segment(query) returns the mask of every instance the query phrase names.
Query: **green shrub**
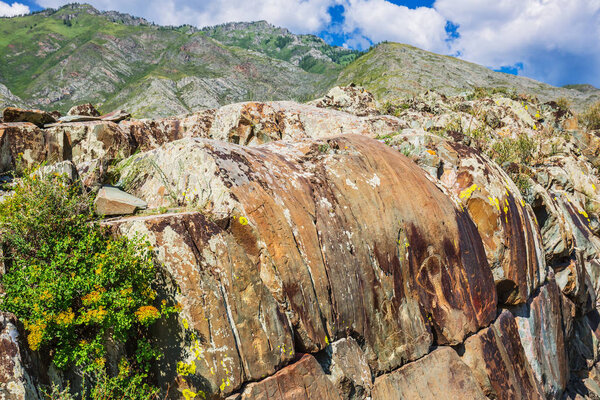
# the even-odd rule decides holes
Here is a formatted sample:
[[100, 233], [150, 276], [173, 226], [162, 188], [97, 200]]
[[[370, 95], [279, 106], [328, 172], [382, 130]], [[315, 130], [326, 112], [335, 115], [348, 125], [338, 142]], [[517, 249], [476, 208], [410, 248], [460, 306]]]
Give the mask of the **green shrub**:
[[600, 100], [587, 108], [585, 112], [581, 115], [579, 119], [583, 126], [590, 130], [596, 130], [600, 129]]
[[570, 110], [571, 105], [571, 101], [565, 97], [561, 97], [557, 99], [556, 98], [556, 103], [559, 109], [566, 112], [566, 111]]
[[17, 184], [12, 195], [0, 205], [0, 239], [5, 255], [6, 273], [0, 280], [6, 295], [0, 300], [0, 310], [14, 313], [24, 325], [30, 350], [45, 353], [59, 369], [75, 368], [97, 378], [106, 374], [107, 351], [108, 343], [124, 350], [120, 361], [126, 373], [109, 379], [123, 392], [132, 385], [142, 393], [153, 393], [153, 389], [144, 382], [151, 362], [156, 360], [158, 355], [149, 342], [148, 328], [156, 321], [177, 310], [164, 301], [158, 306], [155, 292], [151, 286], [155, 273], [151, 247], [138, 239], [115, 238], [92, 219], [90, 200], [77, 184], [70, 184], [66, 178], [57, 175], [41, 178], [35, 174], [26, 174]]
[[530, 164], [535, 153], [537, 145], [535, 140], [526, 134], [520, 134], [516, 139], [510, 138], [504, 138], [494, 143], [489, 154], [499, 165], [509, 162], [526, 165]]

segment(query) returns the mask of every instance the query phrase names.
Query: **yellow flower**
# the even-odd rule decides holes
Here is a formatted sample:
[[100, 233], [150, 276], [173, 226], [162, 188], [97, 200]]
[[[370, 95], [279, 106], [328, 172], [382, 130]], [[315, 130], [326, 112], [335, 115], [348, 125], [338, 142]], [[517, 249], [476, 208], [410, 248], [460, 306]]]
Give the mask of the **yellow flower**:
[[32, 325], [30, 333], [27, 338], [29, 346], [32, 351], [36, 351], [39, 350], [40, 345], [43, 339], [43, 336], [46, 328], [46, 324], [42, 322], [43, 323], [39, 323]]
[[82, 300], [83, 304], [87, 306], [90, 305], [97, 303], [100, 299], [102, 294], [98, 291], [93, 291], [82, 298]]
[[58, 314], [55, 318], [56, 323], [59, 325], [68, 325], [72, 323], [74, 319], [74, 315], [73, 311], [69, 308], [66, 312], [62, 312]]
[[154, 322], [159, 316], [159, 311], [153, 306], [141, 306], [135, 313], [135, 314], [140, 322], [140, 323], [145, 324]]

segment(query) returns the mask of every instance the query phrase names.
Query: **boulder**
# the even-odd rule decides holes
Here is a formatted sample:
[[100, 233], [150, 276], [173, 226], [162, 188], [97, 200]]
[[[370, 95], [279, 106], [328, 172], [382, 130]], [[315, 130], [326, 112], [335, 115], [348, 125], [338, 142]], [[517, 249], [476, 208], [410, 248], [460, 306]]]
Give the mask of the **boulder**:
[[44, 132], [35, 125], [28, 122], [19, 122], [17, 123], [4, 123], [0, 124], [0, 173], [4, 173], [10, 171], [14, 171], [18, 163], [23, 167], [30, 167], [43, 162], [47, 157]]
[[415, 399], [427, 400], [452, 399], [487, 399], [469, 368], [461, 359], [453, 349], [448, 347], [441, 347], [422, 358], [390, 373], [378, 377], [375, 381], [372, 396], [373, 400]]
[[499, 300], [502, 304], [516, 305], [524, 303], [541, 283], [546, 279], [546, 266], [544, 260], [543, 246], [533, 211], [525, 202], [519, 190], [506, 173], [496, 164], [475, 149], [421, 131], [409, 130], [408, 132], [395, 136], [389, 143], [395, 148], [411, 157], [445, 189], [453, 195], [474, 221], [482, 238], [488, 260], [493, 272]]
[[[58, 123], [59, 124], [78, 122], [97, 121], [101, 119], [101, 118], [97, 116], [81, 115], [69, 115], [59, 118]], [[50, 127], [56, 125], [54, 124], [48, 124], [50, 125], [46, 125], [46, 127]]]
[[[464, 345], [464, 352], [461, 358], [470, 368], [486, 396], [499, 400], [510, 399], [545, 399], [531, 368], [520, 340], [519, 331], [515, 319], [510, 312], [505, 310], [500, 315], [493, 325], [481, 331], [467, 339]], [[562, 382], [561, 392], [566, 382]]]
[[[294, 333], [295, 351], [318, 352], [336, 340], [351, 336], [361, 340], [370, 367], [375, 373], [390, 370], [427, 354], [435, 336], [438, 343], [459, 344], [468, 335], [488, 325], [495, 317], [497, 300], [492, 276], [479, 235], [473, 222], [405, 156], [374, 140], [359, 136], [347, 135], [326, 140], [306, 140], [293, 143], [275, 142], [253, 148], [199, 138], [176, 141], [153, 151], [133, 156], [118, 166], [129, 192], [147, 201], [150, 208], [178, 206], [200, 208], [213, 217], [218, 227], [190, 214], [117, 221], [121, 234], [144, 233], [168, 254], [173, 250], [172, 262], [162, 257], [161, 262], [167, 270], [186, 267], [185, 280], [210, 283], [195, 271], [214, 270], [219, 281], [239, 283], [230, 274], [240, 276], [240, 287], [249, 288], [242, 276], [252, 277], [258, 286], [254, 290], [271, 295]], [[220, 298], [219, 290], [204, 286], [180, 298], [184, 310], [197, 310], [193, 303], [199, 298]], [[237, 337], [238, 347], [246, 348], [254, 334], [237, 331], [232, 328], [219, 331], [220, 337], [230, 343]], [[257, 298], [248, 296], [249, 304], [235, 308], [243, 316], [265, 315], [267, 307], [264, 299], [261, 313], [255, 311]], [[269, 368], [275, 368], [281, 342], [255, 355], [272, 361]], [[198, 328], [204, 324], [203, 317], [196, 312], [189, 322]], [[228, 254], [240, 247], [247, 259], [238, 261]], [[266, 367], [253, 367], [244, 372], [246, 377], [259, 375]], [[234, 286], [223, 291], [232, 299], [242, 295]], [[186, 238], [192, 228], [206, 233], [193, 240]], [[206, 249], [205, 243], [212, 243], [211, 252], [198, 255], [198, 249]], [[242, 360], [257, 353], [243, 350]], [[194, 243], [180, 249], [171, 243]], [[216, 250], [219, 242], [230, 251]], [[262, 319], [275, 324], [275, 316]], [[180, 261], [181, 256], [190, 261], [185, 264]]]
[[58, 125], [45, 130], [47, 135], [56, 139], [57, 147], [62, 148], [63, 156], [65, 160], [72, 160], [76, 165], [98, 159], [110, 160], [126, 158], [134, 152], [137, 147], [135, 141], [127, 132], [123, 131], [116, 123], [101, 121], [62, 124]]
[[95, 199], [94, 204], [96, 214], [106, 216], [123, 215], [132, 214], [137, 210], [146, 208], [148, 203], [115, 187], [103, 186], [99, 191]]
[[3, 120], [5, 123], [18, 122], [28, 122], [33, 124], [39, 127], [56, 122], [56, 120], [52, 114], [48, 112], [39, 110], [31, 110], [23, 109], [12, 107], [7, 107], [3, 113]]
[[320, 108], [328, 108], [342, 111], [359, 116], [379, 115], [379, 111], [377, 110], [376, 103], [374, 96], [363, 88], [352, 85], [342, 87], [338, 86], [333, 88], [322, 98], [307, 103]]
[[101, 115], [91, 103], [85, 103], [87, 104], [83, 104], [74, 106], [68, 111], [67, 116], [83, 116], [98, 117]]
[[228, 398], [228, 400], [311, 400], [315, 399], [328, 400], [341, 400], [343, 399], [331, 382], [328, 380], [320, 366], [313, 356], [305, 354], [297, 361], [278, 372], [274, 375], [259, 382], [251, 383], [244, 389], [242, 393]]
[[539, 293], [529, 301], [527, 305], [521, 306], [513, 311], [518, 327], [518, 333], [529, 364], [547, 399], [560, 399], [569, 379], [569, 368], [563, 326], [562, 309], [560, 292], [554, 280], [550, 280], [547, 284], [541, 287]]
[[79, 175], [76, 166], [70, 161], [63, 161], [53, 164], [44, 166], [37, 170], [36, 173], [39, 176], [44, 177], [54, 175], [60, 175], [65, 177], [70, 183], [74, 183], [79, 179]]

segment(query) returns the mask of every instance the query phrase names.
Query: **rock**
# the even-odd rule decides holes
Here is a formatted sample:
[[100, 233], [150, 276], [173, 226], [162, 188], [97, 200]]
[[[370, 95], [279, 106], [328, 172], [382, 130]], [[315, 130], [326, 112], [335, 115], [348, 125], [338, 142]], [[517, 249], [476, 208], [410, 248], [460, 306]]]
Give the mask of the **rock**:
[[377, 110], [376, 103], [374, 96], [363, 88], [352, 85], [341, 87], [337, 86], [329, 90], [326, 96], [320, 99], [314, 100], [307, 104], [321, 108], [329, 108], [360, 116], [379, 115], [379, 111]]
[[131, 195], [115, 187], [103, 186], [98, 193], [94, 202], [96, 214], [105, 216], [122, 215], [132, 214], [139, 209], [144, 209], [148, 206], [146, 202]]
[[44, 111], [38, 110], [29, 110], [12, 107], [7, 107], [3, 113], [3, 120], [5, 123], [18, 122], [28, 122], [38, 126], [39, 127], [56, 122], [56, 119], [49, 113]]
[[128, 119], [132, 116], [124, 110], [120, 109], [121, 110], [116, 110], [106, 114], [102, 115], [101, 118], [102, 120], [117, 123]]
[[327, 378], [319, 365], [313, 356], [305, 354], [297, 361], [278, 372], [273, 376], [256, 383], [251, 383], [234, 399], [245, 400], [311, 400], [315, 399], [330, 400], [341, 400], [342, 398], [333, 385]]
[[100, 117], [100, 114], [91, 103], [85, 103], [87, 104], [83, 104], [74, 106], [68, 111], [67, 116], [81, 116]]
[[527, 358], [520, 339], [519, 332], [515, 319], [509, 311], [503, 311], [494, 324], [471, 337], [465, 342], [462, 360], [469, 366], [484, 392], [489, 398], [506, 399], [541, 399], [545, 398], [536, 380]]
[[24, 360], [20, 347], [19, 334], [16, 327], [17, 321], [14, 315], [0, 312], [0, 399], [5, 400], [36, 400], [42, 398], [35, 385], [34, 382], [25, 367]]
[[36, 171], [36, 175], [43, 177], [51, 175], [60, 175], [65, 177], [70, 183], [74, 183], [79, 179], [79, 175], [76, 166], [70, 161], [63, 161], [58, 163], [45, 166], [42, 167]]
[[376, 378], [372, 395], [373, 400], [418, 399], [426, 400], [453, 399], [487, 399], [482, 391], [468, 366], [464, 363], [453, 349], [448, 347], [441, 347], [419, 360], [411, 363], [395, 371]]
[[302, 351], [319, 351], [335, 340], [351, 335], [364, 341], [371, 368], [375, 371], [389, 370], [426, 354], [432, 342], [431, 328], [440, 343], [456, 344], [494, 319], [497, 301], [491, 273], [478, 232], [467, 214], [459, 209], [407, 158], [377, 141], [360, 136], [346, 135], [323, 141], [275, 142], [253, 148], [198, 138], [180, 140], [124, 161], [119, 166], [128, 191], [148, 202], [150, 208], [179, 206], [200, 208], [219, 217], [259, 266], [262, 279], [287, 314], [296, 333], [296, 347]]
[[53, 137], [57, 143], [57, 147], [62, 149], [64, 159], [72, 160], [76, 165], [98, 159], [110, 160], [126, 158], [136, 150], [137, 146], [134, 139], [128, 133], [124, 131], [115, 123], [102, 121], [87, 122], [63, 124], [58, 125], [45, 130], [47, 135]]
[[529, 364], [547, 399], [560, 399], [569, 379], [569, 368], [563, 329], [563, 324], [561, 299], [559, 290], [554, 280], [550, 280], [547, 284], [541, 287], [538, 295], [531, 299], [529, 303], [520, 307], [514, 311], [520, 338]]
[[344, 338], [333, 343], [323, 351], [325, 353], [322, 357], [318, 355], [318, 360], [325, 370], [329, 379], [333, 382], [338, 391], [344, 399], [360, 399], [369, 398], [372, 390], [372, 381], [371, 372], [366, 358], [356, 341], [352, 338]]
[[[101, 118], [97, 116], [79, 115], [68, 115], [63, 117], [62, 117], [58, 120], [58, 124], [71, 123], [78, 122], [97, 121], [101, 120]], [[55, 126], [52, 124], [50, 125], [45, 126], [47, 127]]]
[[32, 123], [23, 122], [17, 123], [4, 123], [0, 124], [0, 173], [4, 173], [10, 171], [14, 171], [19, 162], [21, 167], [30, 167], [41, 163], [46, 160], [47, 156], [44, 133]]
[[[183, 306], [179, 322], [184, 332], [176, 333], [178, 329], [167, 326], [158, 329], [157, 340], [165, 349], [164, 358], [158, 361], [157, 369], [160, 373], [162, 387], [183, 390], [203, 391], [209, 398], [216, 395], [226, 396], [239, 389], [245, 381], [259, 380], [271, 375], [295, 358], [296, 353], [291, 325], [285, 310], [276, 300], [282, 296], [275, 292], [276, 298], [261, 278], [275, 280], [268, 277], [274, 267], [260, 262], [267, 262], [269, 255], [259, 256], [253, 240], [251, 227], [231, 220], [231, 225], [226, 230], [200, 213], [183, 213], [154, 216], [130, 218], [109, 222], [114, 232], [131, 237], [142, 235], [158, 250], [157, 259], [167, 277], [166, 282], [175, 282], [179, 290], [169, 286], [163, 289], [177, 293], [175, 300]], [[182, 381], [177, 375], [176, 365], [180, 362], [194, 367], [194, 373]], [[193, 332], [198, 339], [192, 343], [186, 342], [185, 337]]]
[[527, 206], [518, 189], [507, 174], [496, 164], [474, 149], [421, 131], [410, 130], [394, 137], [389, 143], [395, 148], [409, 155], [426, 171], [448, 191], [455, 195], [475, 223], [481, 236], [489, 263], [493, 272], [499, 299], [502, 304], [516, 305], [524, 303], [541, 283], [545, 281], [546, 271], [543, 255], [543, 247], [533, 210]]

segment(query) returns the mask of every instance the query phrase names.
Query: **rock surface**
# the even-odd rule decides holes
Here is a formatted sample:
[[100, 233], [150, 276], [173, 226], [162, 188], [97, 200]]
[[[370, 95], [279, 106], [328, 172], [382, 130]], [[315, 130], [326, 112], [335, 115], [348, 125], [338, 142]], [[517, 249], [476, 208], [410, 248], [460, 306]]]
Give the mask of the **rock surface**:
[[22, 109], [13, 107], [6, 107], [3, 112], [3, 121], [7, 123], [16, 122], [28, 122], [36, 125], [42, 128], [44, 125], [56, 122], [56, 118], [46, 111]]
[[96, 214], [104, 216], [125, 215], [132, 214], [137, 210], [144, 209], [148, 206], [146, 202], [115, 187], [103, 186], [99, 191], [94, 201], [94, 205]]
[[98, 117], [101, 115], [91, 103], [85, 103], [87, 104], [83, 104], [74, 106], [68, 111], [67, 116], [83, 116]]

